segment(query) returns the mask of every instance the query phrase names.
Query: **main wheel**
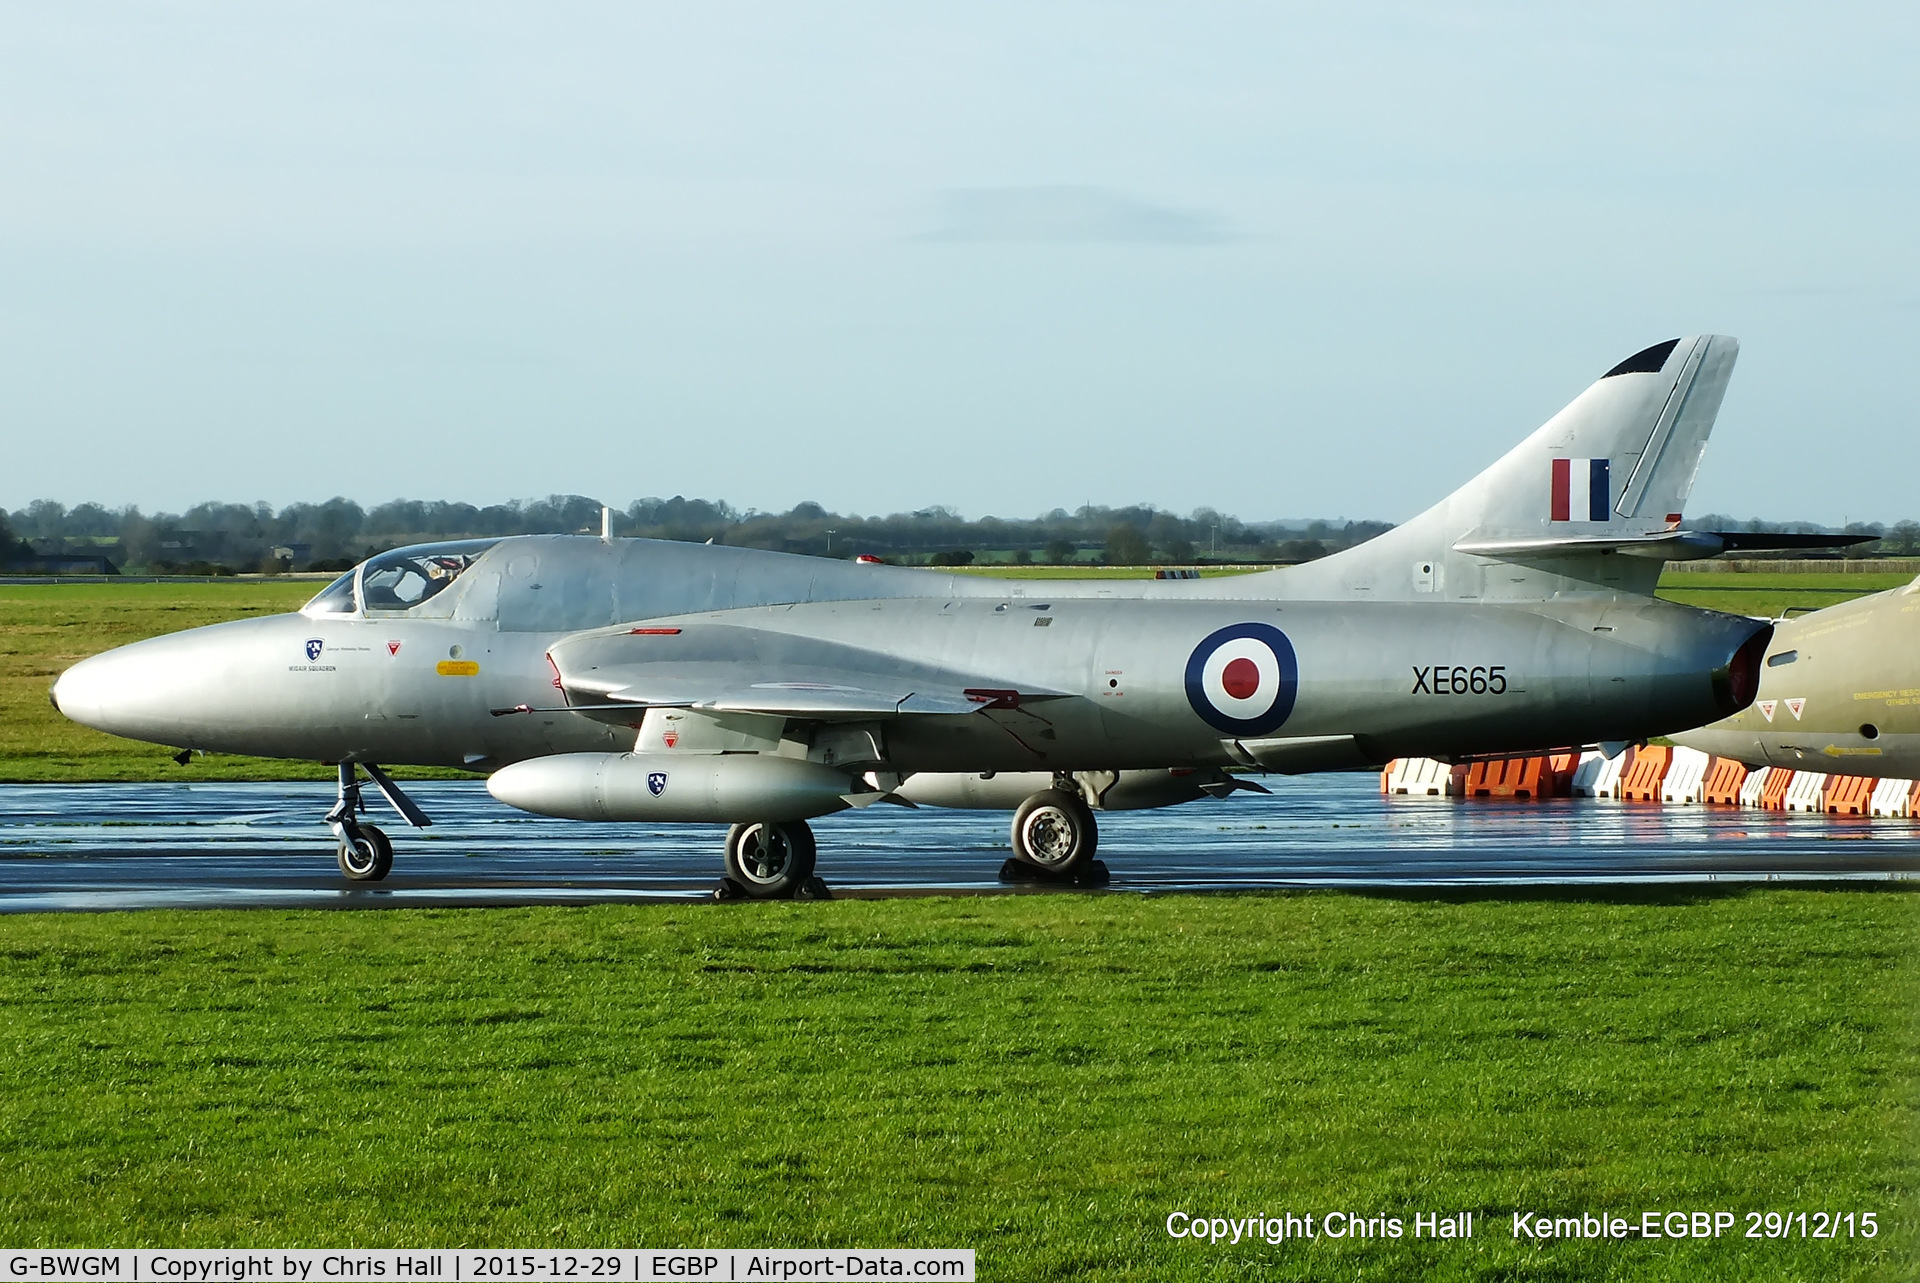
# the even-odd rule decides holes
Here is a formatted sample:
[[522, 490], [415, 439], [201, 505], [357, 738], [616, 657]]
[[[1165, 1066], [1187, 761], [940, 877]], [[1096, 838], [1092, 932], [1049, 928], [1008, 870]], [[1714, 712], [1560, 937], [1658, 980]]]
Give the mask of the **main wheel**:
[[803, 821], [738, 823], [729, 830], [725, 853], [726, 875], [744, 888], [750, 898], [791, 898], [814, 871], [817, 848], [809, 826]]
[[382, 881], [391, 871], [393, 856], [392, 844], [381, 829], [371, 825], [357, 825], [348, 829], [347, 836], [340, 842], [337, 853], [338, 864], [342, 875], [351, 881]]
[[1080, 796], [1063, 790], [1047, 789], [1028, 797], [1016, 810], [1012, 825], [1012, 842], [1016, 858], [1051, 875], [1069, 876], [1093, 858], [1097, 847], [1097, 827], [1093, 813]]

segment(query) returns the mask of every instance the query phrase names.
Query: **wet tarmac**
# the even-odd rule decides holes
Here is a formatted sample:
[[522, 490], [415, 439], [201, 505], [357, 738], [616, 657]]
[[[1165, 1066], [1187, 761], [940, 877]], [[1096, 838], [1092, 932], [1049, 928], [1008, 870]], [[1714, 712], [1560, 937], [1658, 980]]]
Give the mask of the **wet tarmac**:
[[[339, 875], [322, 816], [333, 800], [332, 785], [311, 783], [0, 786], [0, 912], [99, 910], [145, 907], [371, 907], [680, 900], [708, 897], [717, 881], [721, 827], [581, 823], [526, 815], [495, 802], [476, 781], [407, 784], [435, 824], [411, 831], [369, 790], [372, 821], [387, 829], [397, 847], [394, 873], [380, 884], [349, 884]], [[1302, 887], [1459, 887], [1920, 878], [1920, 823], [1572, 799], [1531, 804], [1380, 796], [1375, 775], [1327, 775], [1271, 780], [1275, 793], [1101, 816], [1100, 857], [1111, 871], [1110, 892], [1234, 891]], [[1009, 853], [1006, 814], [882, 806], [816, 820], [820, 875], [838, 895], [870, 896], [1053, 890], [1002, 884], [998, 870]]]

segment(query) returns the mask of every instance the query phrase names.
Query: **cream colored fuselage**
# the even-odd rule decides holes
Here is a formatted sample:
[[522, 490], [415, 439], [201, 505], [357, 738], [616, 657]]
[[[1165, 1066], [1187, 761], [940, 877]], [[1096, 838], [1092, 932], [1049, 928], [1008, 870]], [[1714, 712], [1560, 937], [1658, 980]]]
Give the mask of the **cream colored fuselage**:
[[1738, 714], [1674, 738], [1678, 743], [1748, 763], [1862, 776], [1920, 778], [1920, 581], [1777, 624], [1754, 703]]

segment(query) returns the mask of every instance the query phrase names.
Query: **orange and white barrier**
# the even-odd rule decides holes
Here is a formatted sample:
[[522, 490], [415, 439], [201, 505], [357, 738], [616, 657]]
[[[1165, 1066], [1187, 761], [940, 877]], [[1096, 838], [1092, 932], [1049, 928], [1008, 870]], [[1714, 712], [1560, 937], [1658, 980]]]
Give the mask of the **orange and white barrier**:
[[1825, 793], [1827, 778], [1823, 773], [1803, 771], [1797, 771], [1784, 796], [1784, 809], [1791, 812], [1820, 813], [1825, 811]]
[[1848, 815], [1866, 815], [1870, 813], [1871, 796], [1876, 781], [1869, 777], [1845, 775], [1831, 775], [1828, 779], [1823, 798], [1823, 809], [1827, 814]]
[[1599, 798], [1609, 797], [1674, 804], [1709, 804], [1806, 813], [1920, 819], [1920, 780], [1835, 775], [1770, 767], [1749, 768], [1741, 762], [1682, 747], [1634, 747], [1610, 759], [1597, 752], [1518, 756], [1453, 765], [1426, 758], [1395, 759], [1381, 773], [1381, 791], [1386, 794], [1527, 800], [1568, 796]]
[[1573, 796], [1590, 797], [1600, 796], [1600, 778], [1609, 765], [1609, 760], [1597, 753], [1588, 753], [1581, 756], [1570, 776], [1570, 791]]
[[1888, 777], [1878, 780], [1870, 797], [1869, 814], [1874, 817], [1905, 818], [1920, 815], [1920, 781]]
[[1545, 755], [1477, 761], [1471, 764], [1462, 796], [1473, 798], [1535, 799], [1562, 795], [1558, 775], [1552, 770], [1550, 758]]
[[1663, 803], [1693, 804], [1701, 802], [1707, 773], [1713, 759], [1703, 751], [1684, 747], [1675, 747], [1660, 789], [1659, 798]]
[[1783, 811], [1787, 809], [1787, 795], [1799, 773], [1785, 768], [1770, 768], [1763, 788], [1760, 795], [1759, 804], [1760, 809]]
[[1750, 773], [1745, 764], [1731, 758], [1713, 757], [1702, 785], [1700, 799], [1703, 803], [1733, 806], [1743, 805], [1743, 790]]
[[1448, 796], [1454, 794], [1453, 775], [1455, 767], [1428, 757], [1392, 760], [1382, 774], [1382, 793], [1418, 796]]
[[1623, 775], [1619, 796], [1626, 800], [1659, 801], [1665, 778], [1672, 761], [1673, 749], [1650, 745], [1637, 751]]

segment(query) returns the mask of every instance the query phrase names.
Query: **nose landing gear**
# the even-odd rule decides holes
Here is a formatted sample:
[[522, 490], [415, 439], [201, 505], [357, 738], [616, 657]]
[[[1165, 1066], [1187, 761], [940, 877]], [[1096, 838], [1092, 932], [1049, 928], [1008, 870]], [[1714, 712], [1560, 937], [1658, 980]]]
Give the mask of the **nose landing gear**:
[[[365, 882], [384, 880], [392, 869], [393, 849], [391, 842], [380, 828], [357, 819], [366, 809], [355, 763], [343, 762], [338, 765], [338, 791], [336, 803], [325, 818], [337, 838], [337, 862], [342, 875], [350, 881]], [[363, 764], [376, 787], [410, 825], [423, 828], [432, 824], [428, 818], [376, 764]]]

